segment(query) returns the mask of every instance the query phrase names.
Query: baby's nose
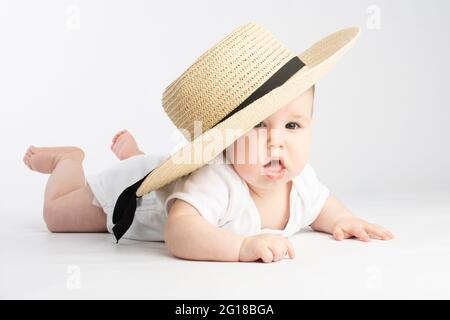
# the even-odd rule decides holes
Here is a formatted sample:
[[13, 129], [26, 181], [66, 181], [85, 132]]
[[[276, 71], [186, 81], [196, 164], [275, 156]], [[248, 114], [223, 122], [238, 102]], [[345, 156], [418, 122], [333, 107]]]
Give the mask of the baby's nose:
[[280, 130], [275, 129], [271, 129], [270, 132], [268, 139], [268, 146], [269, 150], [281, 148], [284, 148], [284, 140], [282, 135], [280, 132]]

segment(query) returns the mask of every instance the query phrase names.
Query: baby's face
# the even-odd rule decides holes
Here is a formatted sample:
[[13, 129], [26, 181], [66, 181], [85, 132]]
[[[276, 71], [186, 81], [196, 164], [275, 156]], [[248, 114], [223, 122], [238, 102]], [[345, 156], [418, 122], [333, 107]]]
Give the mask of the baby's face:
[[[285, 184], [302, 171], [308, 161], [311, 141], [311, 131], [312, 119], [311, 115], [313, 104], [313, 92], [311, 88], [273, 114], [237, 140], [227, 148], [229, 158], [236, 172], [250, 185], [261, 190], [270, 189], [279, 185]], [[279, 159], [272, 166], [270, 164], [270, 159]]]

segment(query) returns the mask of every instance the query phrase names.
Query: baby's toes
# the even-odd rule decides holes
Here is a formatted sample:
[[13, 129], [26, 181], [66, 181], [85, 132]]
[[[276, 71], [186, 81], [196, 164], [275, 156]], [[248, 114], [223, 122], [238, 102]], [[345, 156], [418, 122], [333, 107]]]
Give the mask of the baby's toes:
[[119, 135], [117, 132], [112, 139], [112, 143], [114, 144], [116, 142], [117, 138]]
[[116, 139], [116, 141], [112, 143], [110, 148], [114, 153], [116, 149], [118, 144], [117, 141]]
[[113, 144], [116, 142], [119, 136], [126, 132], [126, 130], [122, 130], [118, 132], [117, 132], [113, 138], [112, 140]]
[[122, 136], [122, 134], [121, 134], [116, 137], [111, 145], [111, 150], [114, 152], [116, 152], [117, 147], [118, 148], [120, 140]]
[[29, 146], [27, 150], [23, 157], [23, 161], [27, 166], [31, 168], [30, 165], [30, 160], [32, 156], [36, 153], [36, 147], [32, 146]]
[[26, 166], [31, 169], [30, 162], [30, 155], [29, 157], [26, 153], [23, 158], [23, 161]]
[[32, 154], [33, 156], [36, 152], [37, 154], [38, 148], [32, 145], [27, 149], [27, 154], [31, 156]]
[[112, 141], [114, 142], [117, 137], [121, 134], [121, 131], [120, 131], [116, 133], [113, 137]]

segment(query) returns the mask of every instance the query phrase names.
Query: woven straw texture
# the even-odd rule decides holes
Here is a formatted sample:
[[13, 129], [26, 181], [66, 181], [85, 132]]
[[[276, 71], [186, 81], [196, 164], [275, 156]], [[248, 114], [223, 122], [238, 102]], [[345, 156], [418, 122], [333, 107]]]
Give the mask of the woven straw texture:
[[[136, 192], [138, 197], [164, 186], [178, 178], [190, 173], [208, 163], [238, 138], [312, 86], [334, 67], [337, 62], [354, 43], [360, 31], [357, 27], [340, 30], [322, 39], [297, 56], [306, 64], [286, 82], [217, 125], [220, 120], [241, 103], [295, 55], [263, 27], [253, 21], [237, 28], [204, 53], [184, 72], [164, 90], [162, 101], [165, 112], [190, 143], [170, 156], [147, 177]], [[194, 123], [199, 120], [195, 131]], [[201, 122], [201, 131], [197, 128]], [[230, 138], [230, 129], [233, 134]]]

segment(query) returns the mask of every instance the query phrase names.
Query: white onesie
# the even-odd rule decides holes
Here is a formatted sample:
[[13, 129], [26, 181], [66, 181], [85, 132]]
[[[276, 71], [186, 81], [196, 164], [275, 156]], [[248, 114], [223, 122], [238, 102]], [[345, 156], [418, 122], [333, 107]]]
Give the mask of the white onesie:
[[[175, 199], [181, 199], [191, 204], [209, 222], [214, 225], [242, 235], [252, 235], [260, 233], [269, 233], [278, 234], [288, 237], [312, 223], [317, 217], [330, 193], [329, 189], [318, 180], [312, 167], [308, 163], [301, 173], [294, 178], [290, 195], [290, 217], [284, 230], [261, 229], [261, 220], [256, 206], [250, 195], [248, 187], [244, 180], [237, 174], [232, 165], [221, 162], [222, 153], [210, 163], [187, 175], [178, 179], [162, 188], [144, 195], [138, 202], [134, 222], [122, 238], [149, 241], [164, 241], [163, 234], [168, 212]], [[140, 179], [166, 158], [165, 156], [149, 155], [139, 155], [122, 161], [108, 169], [96, 175], [92, 175], [85, 177], [95, 196], [94, 203], [97, 201], [107, 215], [107, 230], [112, 233], [112, 216], [115, 202], [122, 191], [127, 187]]]

